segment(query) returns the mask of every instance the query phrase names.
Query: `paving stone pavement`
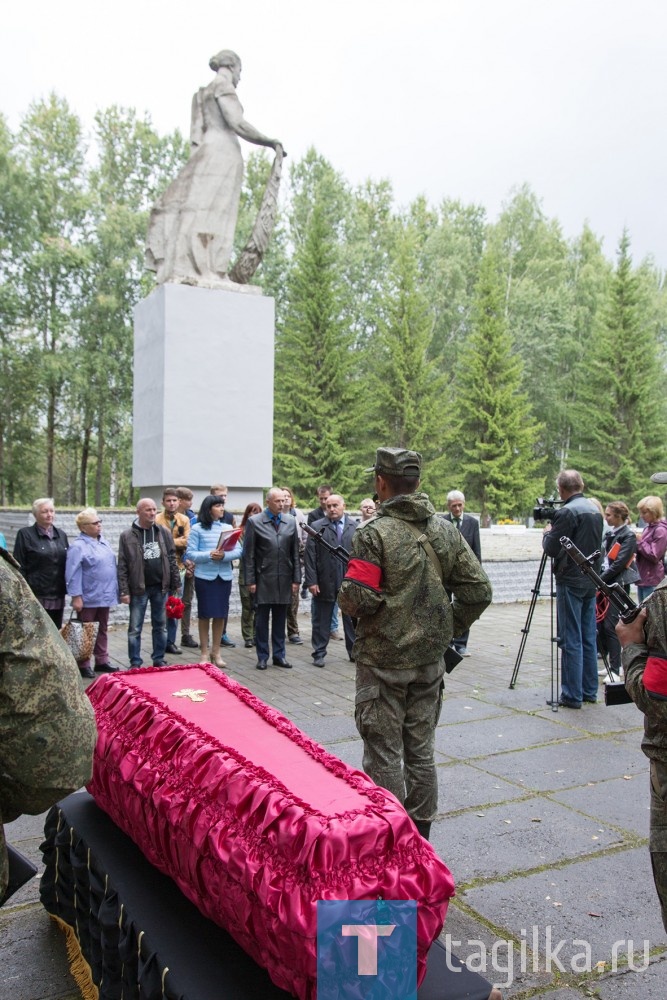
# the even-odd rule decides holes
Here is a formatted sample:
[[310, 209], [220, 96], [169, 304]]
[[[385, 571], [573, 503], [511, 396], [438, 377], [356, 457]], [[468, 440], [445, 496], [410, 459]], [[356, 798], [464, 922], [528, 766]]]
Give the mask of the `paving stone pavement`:
[[[549, 601], [537, 604], [514, 689], [509, 687], [528, 610], [527, 604], [493, 605], [471, 631], [470, 654], [447, 679], [445, 703], [436, 736], [440, 811], [432, 830], [432, 844], [451, 869], [458, 885], [442, 935], [454, 952], [500, 987], [505, 1000], [538, 996], [547, 1000], [574, 1000], [594, 996], [604, 1000], [663, 1000], [667, 994], [667, 942], [652, 882], [648, 849], [648, 763], [640, 749], [643, 718], [633, 705], [606, 708], [602, 702], [574, 711], [547, 707], [552, 688], [552, 644]], [[308, 616], [301, 616], [303, 646], [287, 645], [294, 670], [256, 671], [254, 650], [243, 648], [238, 620], [231, 619], [228, 631], [238, 646], [224, 652], [229, 674], [279, 710], [330, 751], [354, 767], [361, 767], [362, 749], [353, 721], [354, 671], [341, 641], [331, 641], [324, 670], [312, 667]], [[64, 942], [40, 906], [36, 878], [0, 910], [0, 1000], [73, 1000], [79, 996], [66, 966]], [[23, 817], [7, 827], [8, 838], [38, 863], [44, 817]], [[112, 632], [112, 661], [127, 667], [126, 631], [122, 625]], [[169, 662], [198, 662], [197, 650], [185, 650]]]

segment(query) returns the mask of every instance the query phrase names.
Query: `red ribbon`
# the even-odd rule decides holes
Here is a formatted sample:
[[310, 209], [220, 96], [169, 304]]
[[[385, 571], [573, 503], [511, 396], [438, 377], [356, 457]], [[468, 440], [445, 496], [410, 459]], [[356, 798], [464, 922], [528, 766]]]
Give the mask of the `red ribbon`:
[[643, 676], [643, 681], [644, 687], [649, 695], [659, 699], [667, 699], [667, 659], [653, 655], [649, 655]]
[[360, 559], [354, 558], [349, 561], [345, 579], [356, 581], [377, 591], [381, 589], [382, 575], [382, 571], [381, 567], [368, 561]]

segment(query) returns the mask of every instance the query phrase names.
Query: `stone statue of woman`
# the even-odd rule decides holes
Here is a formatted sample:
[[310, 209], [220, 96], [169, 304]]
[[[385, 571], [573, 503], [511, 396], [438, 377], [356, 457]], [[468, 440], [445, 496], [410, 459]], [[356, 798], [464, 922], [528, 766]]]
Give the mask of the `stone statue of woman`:
[[281, 143], [264, 135], [246, 121], [235, 90], [241, 75], [241, 60], [233, 51], [223, 50], [209, 60], [216, 77], [208, 86], [200, 88], [193, 98], [191, 130], [192, 153], [188, 161], [152, 210], [147, 234], [146, 266], [156, 272], [158, 283], [174, 282], [213, 287], [227, 284], [227, 277], [237, 218], [243, 173], [243, 164], [239, 136], [252, 143], [273, 148], [276, 152], [274, 171], [277, 175], [276, 189], [273, 193], [274, 205], [283, 154]]

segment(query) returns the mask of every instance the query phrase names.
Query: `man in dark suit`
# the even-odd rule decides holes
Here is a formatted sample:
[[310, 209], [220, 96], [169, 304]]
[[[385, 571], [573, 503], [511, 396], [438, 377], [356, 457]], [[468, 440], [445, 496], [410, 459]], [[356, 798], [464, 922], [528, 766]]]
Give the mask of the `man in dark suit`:
[[[313, 662], [316, 667], [323, 667], [330, 637], [332, 613], [346, 569], [345, 564], [325, 547], [309, 536], [305, 551], [305, 584], [312, 594], [312, 630]], [[326, 516], [313, 522], [312, 529], [321, 533], [324, 540], [334, 547], [340, 545], [349, 552], [352, 538], [357, 525], [345, 512], [345, 502], [340, 495], [332, 494], [325, 500]], [[352, 649], [355, 638], [353, 620], [347, 615], [343, 614], [345, 641], [348, 655], [352, 661]]]
[[[481, 565], [481, 549], [479, 523], [475, 517], [464, 513], [465, 505], [465, 496], [461, 491], [453, 490], [447, 494], [447, 505], [449, 513], [444, 515], [444, 519], [448, 520], [456, 526], [478, 560]], [[469, 629], [451, 641], [461, 656], [469, 656], [470, 654], [467, 649], [467, 644], [469, 636]]]
[[272, 660], [274, 665], [287, 668], [293, 665], [287, 661], [285, 647], [287, 611], [294, 591], [298, 591], [301, 575], [299, 556], [299, 544], [296, 519], [283, 513], [283, 490], [273, 487], [267, 494], [265, 510], [249, 518], [245, 530], [243, 557], [245, 583], [256, 602], [255, 624], [257, 656], [257, 669], [263, 670], [267, 668], [269, 652], [269, 615], [271, 619]]

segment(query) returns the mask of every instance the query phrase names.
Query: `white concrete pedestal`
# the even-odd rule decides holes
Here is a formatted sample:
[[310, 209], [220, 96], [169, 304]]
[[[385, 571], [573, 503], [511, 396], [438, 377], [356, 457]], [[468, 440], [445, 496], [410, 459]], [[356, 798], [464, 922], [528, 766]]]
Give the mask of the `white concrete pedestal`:
[[273, 436], [274, 300], [261, 295], [167, 283], [160, 286], [134, 308], [134, 370], [133, 483], [144, 496], [152, 496], [159, 505], [164, 486], [190, 486], [198, 503], [215, 481], [229, 486], [228, 508], [240, 510], [250, 501], [262, 502], [262, 490], [271, 485]]

